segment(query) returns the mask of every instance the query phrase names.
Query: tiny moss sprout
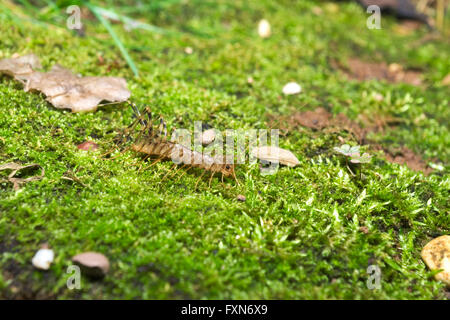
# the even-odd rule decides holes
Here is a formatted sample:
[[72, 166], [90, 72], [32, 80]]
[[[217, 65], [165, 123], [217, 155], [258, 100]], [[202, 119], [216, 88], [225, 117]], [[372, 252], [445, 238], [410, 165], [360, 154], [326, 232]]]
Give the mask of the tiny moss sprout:
[[360, 154], [360, 146], [351, 146], [347, 144], [345, 144], [340, 147], [334, 147], [335, 151], [346, 156], [346, 164], [348, 169], [353, 173], [349, 166], [348, 165], [348, 158], [350, 158], [350, 162], [354, 164], [360, 164], [359, 168], [360, 174], [360, 179], [362, 178], [362, 174], [361, 170], [362, 168], [362, 164], [371, 162], [370, 161], [372, 156], [367, 153]]

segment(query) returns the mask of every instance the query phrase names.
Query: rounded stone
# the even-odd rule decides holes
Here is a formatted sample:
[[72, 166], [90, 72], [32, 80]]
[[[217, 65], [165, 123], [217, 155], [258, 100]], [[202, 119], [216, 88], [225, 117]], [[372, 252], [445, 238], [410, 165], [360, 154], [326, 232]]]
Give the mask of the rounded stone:
[[214, 141], [216, 137], [216, 134], [214, 129], [208, 129], [202, 133], [202, 144], [204, 145], [208, 145]]
[[443, 282], [450, 286], [450, 235], [444, 235], [434, 239], [425, 245], [421, 253], [422, 258], [428, 267], [432, 270], [443, 270], [435, 275], [435, 279]]

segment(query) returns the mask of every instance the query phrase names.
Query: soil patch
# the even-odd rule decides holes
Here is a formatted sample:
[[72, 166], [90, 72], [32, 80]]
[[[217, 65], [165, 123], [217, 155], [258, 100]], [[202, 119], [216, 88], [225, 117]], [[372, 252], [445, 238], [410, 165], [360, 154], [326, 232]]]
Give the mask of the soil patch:
[[283, 132], [288, 132], [292, 130], [297, 130], [299, 126], [309, 128], [315, 130], [322, 130], [326, 132], [338, 132], [344, 130], [349, 132], [354, 135], [354, 136], [359, 143], [366, 143], [366, 135], [370, 132], [375, 132], [382, 131], [386, 124], [391, 124], [397, 121], [397, 119], [379, 116], [374, 117], [371, 119], [361, 115], [361, 122], [364, 123], [364, 128], [357, 122], [350, 119], [344, 114], [340, 113], [334, 117], [331, 113], [321, 107], [319, 107], [312, 111], [296, 112], [288, 116], [280, 117], [276, 117], [273, 115], [269, 115], [269, 123], [270, 127], [277, 127]]
[[401, 65], [394, 63], [388, 65], [387, 63], [383, 62], [379, 63], [373, 62], [367, 62], [357, 58], [350, 58], [345, 66], [335, 61], [331, 63], [335, 68], [339, 69], [345, 73], [347, 77], [353, 80], [363, 81], [374, 80], [385, 80], [392, 83], [407, 83], [416, 86], [422, 85], [422, 73], [416, 70], [405, 70]]
[[407, 165], [411, 169], [415, 171], [422, 171], [426, 175], [430, 174], [433, 170], [432, 168], [428, 167], [427, 163], [421, 158], [421, 156], [415, 153], [408, 148], [404, 146], [400, 148], [396, 149], [390, 150], [386, 148], [376, 145], [374, 149], [383, 150], [387, 160], [392, 163], [403, 165]]
[[401, 119], [378, 115], [371, 118], [361, 115], [360, 120], [365, 126], [361, 126], [359, 122], [349, 119], [346, 115], [341, 113], [333, 117], [333, 115], [323, 108], [319, 107], [312, 111], [296, 112], [289, 116], [277, 117], [273, 115], [268, 115], [269, 121], [269, 126], [279, 128], [282, 134], [287, 134], [289, 131], [296, 130], [300, 127], [309, 128], [316, 131], [322, 131], [326, 133], [330, 133], [344, 131], [351, 133], [360, 144], [370, 144], [373, 150], [377, 151], [382, 150], [384, 153], [387, 161], [407, 166], [414, 171], [422, 171], [426, 176], [433, 171], [421, 157], [405, 146], [395, 149], [384, 147], [366, 138], [369, 132], [381, 132], [388, 126], [401, 122]]

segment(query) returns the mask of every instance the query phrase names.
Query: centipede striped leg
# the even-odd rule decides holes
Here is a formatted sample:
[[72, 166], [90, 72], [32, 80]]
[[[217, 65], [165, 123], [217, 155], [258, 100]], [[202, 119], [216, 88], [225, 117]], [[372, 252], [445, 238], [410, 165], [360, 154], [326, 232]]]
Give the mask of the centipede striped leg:
[[214, 171], [213, 171], [209, 180], [209, 189], [211, 187], [211, 183], [214, 176], [216, 172]]
[[199, 182], [203, 176], [207, 171], [205, 171], [207, 170], [203, 171], [199, 178], [196, 182], [194, 190], [195, 189], [197, 189], [197, 186]]
[[181, 165], [183, 166], [178, 166], [180, 167], [176, 170], [175, 171], [172, 175], [169, 176], [169, 178], [171, 178], [177, 174], [181, 169], [186, 167], [188, 165], [186, 164]]
[[178, 177], [177, 181], [181, 179], [181, 177], [185, 174], [192, 168], [194, 167], [191, 166], [189, 167]]
[[149, 165], [143, 168], [144, 169], [140, 168], [139, 171], [139, 172], [144, 171], [148, 169], [165, 158], [161, 157], [159, 158], [154, 161]]
[[168, 171], [166, 174], [161, 180], [162, 182], [169, 174], [170, 173], [171, 173], [173, 169], [177, 166], [177, 164], [173, 164], [173, 165]]

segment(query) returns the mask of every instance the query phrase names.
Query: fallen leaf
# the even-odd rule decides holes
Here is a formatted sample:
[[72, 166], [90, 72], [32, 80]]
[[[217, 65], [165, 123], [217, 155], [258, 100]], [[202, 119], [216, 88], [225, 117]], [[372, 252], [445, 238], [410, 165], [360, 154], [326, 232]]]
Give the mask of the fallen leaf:
[[4, 59], [0, 60], [0, 73], [4, 73], [9, 75], [13, 77], [20, 75], [28, 74], [32, 73], [34, 69], [42, 67], [37, 56], [33, 54], [29, 54], [23, 56]]
[[89, 151], [97, 150], [99, 147], [99, 145], [94, 142], [90, 141], [86, 141], [78, 145], [77, 144], [77, 148], [80, 150]]
[[[8, 176], [6, 181], [13, 183], [13, 186], [14, 190], [18, 190], [22, 184], [33, 181], [42, 179], [44, 177], [45, 171], [39, 164], [32, 164], [24, 166], [21, 165], [16, 163], [5, 163], [7, 164], [0, 165], [0, 171], [7, 170], [12, 170], [10, 174]], [[26, 178], [21, 178], [13, 177], [18, 173], [16, 172], [21, 171], [25, 169], [29, 169], [30, 168], [41, 168], [41, 174], [39, 175], [34, 176]], [[5, 181], [4, 178], [3, 181]]]
[[73, 257], [72, 261], [80, 267], [83, 273], [93, 278], [100, 278], [104, 277], [109, 270], [110, 266], [109, 261], [104, 255], [96, 252], [84, 252]]
[[264, 146], [260, 147], [256, 147], [251, 151], [251, 155], [261, 160], [269, 161], [275, 163], [280, 163], [288, 166], [293, 167], [299, 164], [299, 160], [297, 158], [292, 152], [278, 147], [272, 146]]
[[126, 80], [119, 77], [83, 77], [75, 75], [69, 70], [56, 64], [48, 73], [36, 72], [21, 76], [19, 79], [25, 83], [25, 91], [34, 90], [43, 92], [47, 97], [48, 101], [58, 108], [65, 108], [70, 109], [74, 112], [83, 112], [96, 110], [99, 103], [104, 100], [112, 102], [122, 102], [128, 100], [131, 92], [127, 89]]

